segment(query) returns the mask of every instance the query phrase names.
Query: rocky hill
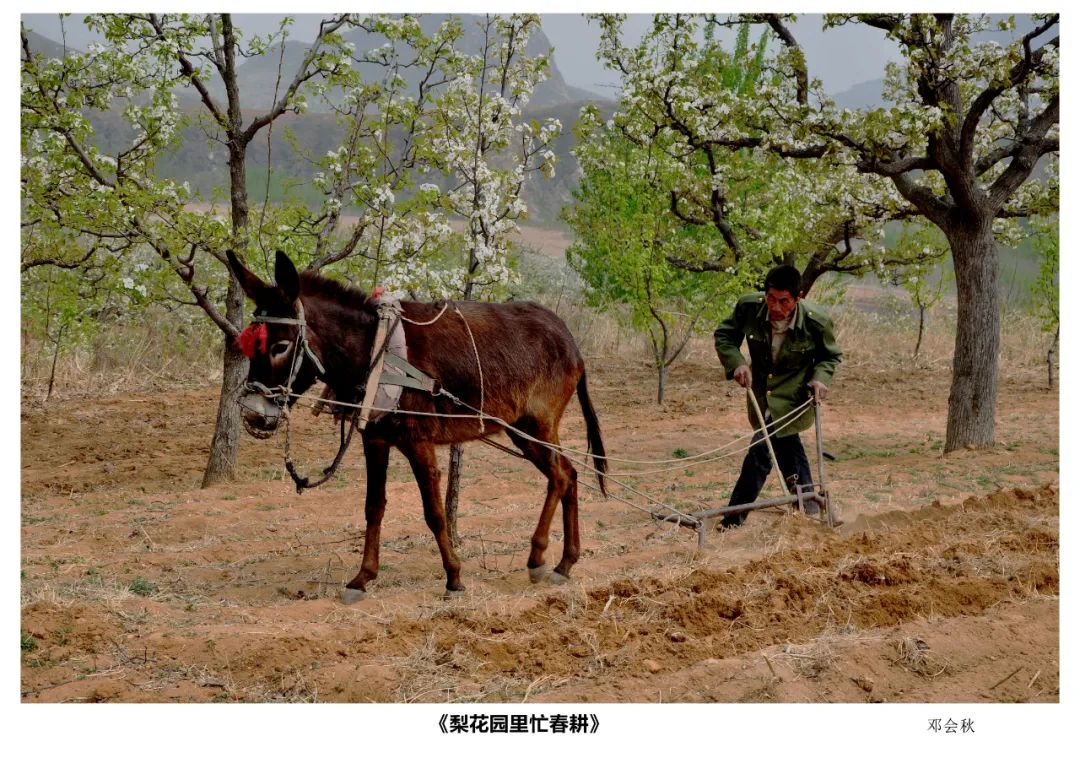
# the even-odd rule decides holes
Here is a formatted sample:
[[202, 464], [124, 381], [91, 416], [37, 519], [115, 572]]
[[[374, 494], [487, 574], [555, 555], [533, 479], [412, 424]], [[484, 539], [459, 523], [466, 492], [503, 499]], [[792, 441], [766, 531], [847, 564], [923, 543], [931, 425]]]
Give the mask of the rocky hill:
[[[570, 152], [573, 142], [572, 127], [586, 101], [597, 102], [609, 113], [615, 105], [590, 92], [567, 84], [552, 57], [547, 79], [537, 87], [524, 115], [531, 119], [559, 118], [565, 131], [552, 147], [559, 160], [555, 178], [548, 181], [535, 174], [529, 177], [525, 193], [532, 223], [557, 224], [559, 213], [577, 183], [578, 165]], [[302, 116], [288, 115], [277, 122], [271, 136], [270, 153], [273, 159], [271, 197], [278, 200], [288, 196], [311, 202], [319, 199], [308, 184], [314, 169], [303, 157], [307, 152], [318, 157], [341, 144], [344, 134], [327, 107], [311, 100], [311, 110]], [[226, 170], [221, 160], [221, 148], [210, 141], [197, 121], [202, 109], [198, 96], [190, 87], [177, 92], [183, 110], [190, 115], [190, 125], [183, 131], [178, 149], [160, 159], [158, 169], [163, 175], [186, 181], [207, 198], [226, 181]], [[253, 113], [265, 110], [288, 84], [288, 78], [297, 68], [311, 45], [298, 41], [288, 41], [238, 67], [239, 87], [245, 108]], [[132, 136], [118, 113], [93, 114], [101, 147], [114, 150]], [[249, 187], [262, 197], [267, 165], [266, 131], [249, 152]], [[476, 55], [481, 49], [483, 38], [478, 16], [462, 16], [462, 49]], [[62, 57], [64, 46], [30, 30], [26, 33], [31, 49], [47, 57]], [[380, 41], [362, 30], [353, 30], [345, 36], [359, 52], [378, 47]], [[550, 52], [552, 45], [540, 28], [530, 39], [525, 52], [532, 57]], [[425, 33], [432, 33], [448, 16], [424, 15], [420, 21]], [[219, 99], [224, 99], [224, 87], [218, 77], [210, 82], [210, 92]], [[384, 75], [376, 66], [361, 67], [361, 72], [373, 78]], [[407, 70], [402, 73], [410, 84], [418, 80], [418, 74]]]

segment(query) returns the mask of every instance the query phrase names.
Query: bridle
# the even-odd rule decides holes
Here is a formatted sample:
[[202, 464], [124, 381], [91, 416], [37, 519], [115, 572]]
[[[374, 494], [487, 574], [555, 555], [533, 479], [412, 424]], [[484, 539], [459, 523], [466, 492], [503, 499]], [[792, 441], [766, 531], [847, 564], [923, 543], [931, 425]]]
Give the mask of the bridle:
[[[358, 410], [354, 410], [349, 416], [350, 427], [347, 436], [345, 431], [346, 415], [341, 415], [341, 440], [338, 452], [331, 464], [325, 468], [322, 477], [314, 482], [298, 473], [291, 458], [290, 445], [288, 401], [292, 394], [292, 386], [299, 373], [305, 355], [312, 361], [318, 378], [325, 378], [325, 368], [311, 347], [307, 337], [307, 326], [302, 302], [297, 299], [297, 316], [293, 318], [257, 315], [252, 318], [254, 323], [296, 325], [298, 329], [288, 379], [284, 386], [269, 388], [258, 382], [246, 382], [243, 387], [245, 397], [250, 394], [259, 394], [277, 406], [281, 411], [286, 426], [285, 447], [285, 465], [300, 495], [304, 489], [317, 487], [332, 477], [350, 444], [357, 426]], [[251, 425], [246, 416], [242, 414], [245, 429], [256, 438], [265, 439], [273, 435], [274, 431], [260, 430]]]
[[[288, 399], [292, 394], [292, 386], [300, 371], [305, 355], [313, 362], [318, 377], [322, 378], [326, 373], [322, 363], [311, 347], [307, 337], [307, 326], [302, 301], [297, 299], [297, 314], [295, 318], [269, 316], [256, 314], [252, 319], [253, 323], [294, 325], [298, 327], [289, 374], [285, 385], [270, 388], [259, 382], [244, 382], [242, 395], [238, 402], [248, 410], [255, 410], [248, 406], [244, 406], [242, 398], [252, 394], [260, 395], [276, 405], [284, 412], [287, 408]], [[260, 430], [254, 427], [243, 417], [245, 428], [251, 435], [261, 439], [266, 439], [273, 435], [273, 431]]]
[[313, 351], [307, 338], [307, 326], [302, 302], [297, 299], [297, 318], [273, 317], [262, 315], [256, 315], [252, 321], [259, 323], [295, 325], [299, 327], [293, 353], [293, 359], [288, 379], [284, 388], [288, 394], [298, 374], [303, 361], [303, 356], [307, 355], [313, 363], [317, 374], [320, 378], [325, 374], [325, 370], [317, 355]]
[[[302, 303], [297, 299], [297, 317], [292, 318], [257, 315], [252, 318], [255, 323], [296, 325], [298, 329], [289, 375], [285, 385], [271, 389], [258, 382], [246, 382], [243, 387], [243, 399], [254, 393], [260, 395], [278, 407], [286, 426], [285, 449], [285, 466], [296, 485], [298, 493], [320, 485], [333, 476], [351, 442], [354, 431], [365, 428], [378, 381], [382, 378], [388, 383], [425, 390], [433, 394], [450, 394], [438, 388], [436, 382], [403, 359], [388, 352], [391, 334], [403, 318], [399, 309], [388, 305], [380, 306], [379, 319], [373, 344], [373, 352], [363, 383], [359, 388], [365, 404], [341, 403], [350, 407], [352, 412], [340, 414], [341, 438], [339, 450], [333, 461], [323, 472], [323, 476], [315, 482], [297, 473], [290, 454], [289, 414], [288, 399], [293, 397], [292, 386], [299, 373], [305, 355], [313, 362], [318, 378], [325, 380], [325, 369], [308, 342], [306, 322]], [[383, 358], [389, 358], [404, 375], [391, 379], [382, 375]], [[246, 415], [242, 414], [245, 429], [256, 438], [265, 439], [273, 435], [274, 431], [258, 429], [251, 425]], [[248, 410], [255, 410], [239, 399], [241, 406]], [[350, 426], [347, 435], [345, 428], [347, 421]]]

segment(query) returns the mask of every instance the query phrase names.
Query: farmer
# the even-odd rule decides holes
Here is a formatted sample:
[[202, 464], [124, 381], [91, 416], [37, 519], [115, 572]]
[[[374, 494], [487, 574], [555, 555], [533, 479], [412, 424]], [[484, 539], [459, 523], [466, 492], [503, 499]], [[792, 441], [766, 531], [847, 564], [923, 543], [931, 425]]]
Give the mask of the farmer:
[[[810, 467], [798, 433], [813, 424], [813, 409], [809, 406], [795, 418], [787, 415], [807, 400], [811, 390], [820, 402], [826, 398], [828, 385], [842, 356], [836, 345], [831, 321], [823, 312], [802, 301], [801, 275], [795, 267], [784, 265], [774, 268], [766, 275], [763, 292], [745, 295], [738, 300], [732, 313], [714, 332], [715, 347], [728, 379], [733, 379], [744, 388], [751, 388], [771, 432], [773, 421], [780, 420], [779, 426], [771, 440], [780, 469], [790, 487], [812, 485]], [[749, 397], [747, 402], [751, 425], [757, 430], [742, 465], [741, 473], [729, 500], [729, 506], [756, 501], [773, 465]], [[724, 516], [719, 528], [735, 527], [743, 523], [747, 516], [745, 512]], [[817, 497], [804, 504], [807, 516], [820, 513]], [[745, 337], [748, 344], [751, 363], [746, 361], [739, 349]]]

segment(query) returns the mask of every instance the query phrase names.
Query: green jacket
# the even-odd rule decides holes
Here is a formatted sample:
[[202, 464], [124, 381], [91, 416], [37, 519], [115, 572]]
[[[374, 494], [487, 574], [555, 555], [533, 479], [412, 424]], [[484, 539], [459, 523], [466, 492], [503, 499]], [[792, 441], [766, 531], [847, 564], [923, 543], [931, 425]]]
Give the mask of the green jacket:
[[[773, 419], [781, 419], [810, 397], [806, 386], [813, 378], [828, 385], [841, 359], [841, 351], [837, 348], [830, 318], [821, 311], [801, 300], [797, 303], [794, 321], [779, 351], [775, 365], [772, 360], [771, 330], [764, 292], [742, 296], [738, 301], [731, 316], [724, 320], [714, 332], [715, 348], [730, 381], [737, 367], [747, 362], [739, 350], [745, 337], [749, 347], [753, 391], [763, 414], [769, 409]], [[813, 409], [809, 406], [797, 419], [777, 432], [777, 436], [793, 435], [808, 428], [813, 424]], [[758, 429], [759, 424], [748, 397], [747, 408], [751, 426]]]

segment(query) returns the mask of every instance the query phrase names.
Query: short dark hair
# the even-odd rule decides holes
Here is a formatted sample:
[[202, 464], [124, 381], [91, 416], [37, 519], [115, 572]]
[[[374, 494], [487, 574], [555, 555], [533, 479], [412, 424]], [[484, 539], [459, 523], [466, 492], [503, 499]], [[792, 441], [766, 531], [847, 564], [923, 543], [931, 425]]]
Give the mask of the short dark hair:
[[788, 265], [781, 265], [773, 268], [766, 275], [764, 283], [764, 291], [771, 289], [788, 291], [793, 297], [797, 298], [801, 296], [802, 288], [802, 278], [800, 272], [795, 267]]

